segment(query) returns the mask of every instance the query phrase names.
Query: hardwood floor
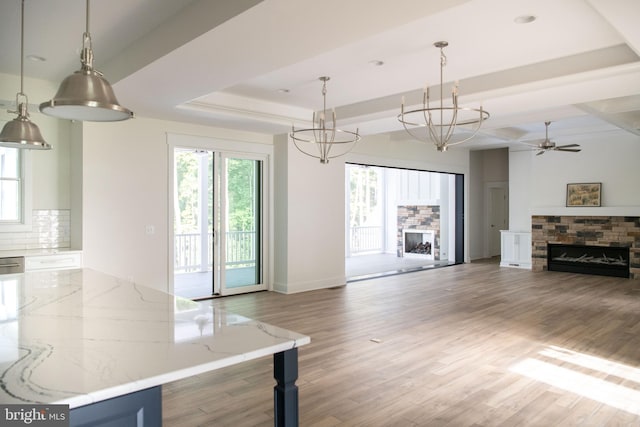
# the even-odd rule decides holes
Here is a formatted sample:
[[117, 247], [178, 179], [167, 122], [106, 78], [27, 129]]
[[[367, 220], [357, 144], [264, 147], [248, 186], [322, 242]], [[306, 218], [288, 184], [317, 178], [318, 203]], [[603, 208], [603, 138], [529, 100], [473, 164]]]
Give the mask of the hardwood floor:
[[[212, 305], [312, 336], [312, 343], [299, 349], [300, 426], [640, 426], [640, 280], [500, 268], [494, 263], [474, 263], [353, 283], [344, 287], [290, 295], [266, 292], [213, 300]], [[164, 426], [273, 426], [273, 400], [272, 358], [268, 357], [169, 384], [163, 390]]]

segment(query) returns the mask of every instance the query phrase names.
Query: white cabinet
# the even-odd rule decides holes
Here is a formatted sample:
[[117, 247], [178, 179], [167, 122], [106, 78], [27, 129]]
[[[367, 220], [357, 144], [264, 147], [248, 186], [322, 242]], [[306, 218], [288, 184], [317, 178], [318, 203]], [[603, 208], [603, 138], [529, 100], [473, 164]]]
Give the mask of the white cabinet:
[[531, 269], [532, 265], [531, 254], [531, 233], [505, 230], [501, 230], [501, 258], [500, 267], [511, 267]]
[[82, 252], [69, 252], [65, 252], [52, 254], [47, 254], [29, 255], [25, 257], [25, 271], [47, 270], [81, 268], [82, 266]]

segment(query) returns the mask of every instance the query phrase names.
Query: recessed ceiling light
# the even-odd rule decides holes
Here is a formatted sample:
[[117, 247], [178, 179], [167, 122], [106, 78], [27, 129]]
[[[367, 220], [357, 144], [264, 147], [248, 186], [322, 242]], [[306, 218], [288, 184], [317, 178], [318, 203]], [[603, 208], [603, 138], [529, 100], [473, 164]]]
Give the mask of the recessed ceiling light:
[[516, 17], [514, 20], [515, 23], [520, 24], [527, 24], [532, 22], [536, 20], [536, 17], [532, 15], [523, 15]]
[[380, 66], [384, 65], [384, 62], [380, 60], [372, 60], [368, 63], [374, 66]]
[[27, 55], [26, 58], [32, 61], [37, 62], [45, 62], [46, 60], [47, 59], [41, 56], [30, 54], [31, 55]]
[[291, 90], [284, 88], [280, 88], [282, 89], [278, 89], [277, 92], [282, 93], [289, 93], [290, 91]]

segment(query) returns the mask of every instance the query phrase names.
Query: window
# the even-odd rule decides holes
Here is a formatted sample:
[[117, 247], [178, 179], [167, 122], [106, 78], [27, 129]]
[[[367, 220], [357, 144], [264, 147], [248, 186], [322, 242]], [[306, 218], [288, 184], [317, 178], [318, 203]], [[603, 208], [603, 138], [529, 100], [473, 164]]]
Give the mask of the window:
[[10, 148], [0, 147], [0, 220], [3, 222], [18, 222], [22, 219], [21, 210], [21, 189], [22, 185], [21, 174], [21, 158], [20, 151], [15, 148]]
[[31, 221], [30, 204], [30, 188], [25, 177], [30, 176], [27, 172], [29, 165], [29, 154], [23, 150], [15, 148], [0, 147], [0, 230], [5, 231], [25, 231], [30, 230]]

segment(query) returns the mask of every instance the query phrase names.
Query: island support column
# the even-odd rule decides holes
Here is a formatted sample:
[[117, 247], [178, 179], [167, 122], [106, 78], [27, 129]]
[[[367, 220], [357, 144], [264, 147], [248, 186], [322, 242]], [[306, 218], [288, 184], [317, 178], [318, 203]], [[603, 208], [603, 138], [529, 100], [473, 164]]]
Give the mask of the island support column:
[[274, 374], [277, 384], [274, 388], [274, 423], [275, 427], [298, 427], [299, 423], [299, 415], [298, 388], [295, 383], [298, 377], [298, 348], [294, 348], [282, 352], [274, 354]]

